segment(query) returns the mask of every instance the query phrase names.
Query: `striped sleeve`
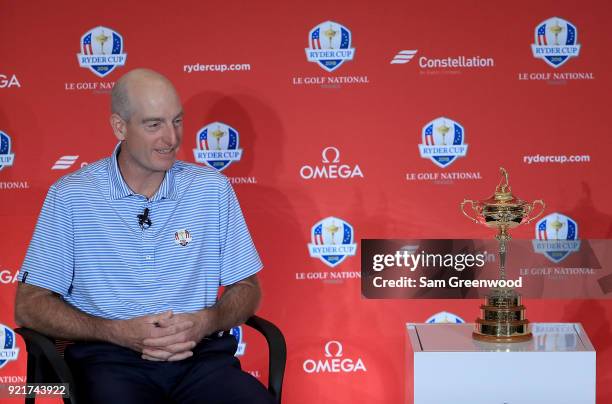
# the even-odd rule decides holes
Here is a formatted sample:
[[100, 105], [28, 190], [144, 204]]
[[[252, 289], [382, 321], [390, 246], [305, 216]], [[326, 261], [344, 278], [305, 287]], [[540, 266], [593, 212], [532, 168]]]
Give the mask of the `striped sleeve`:
[[23, 264], [18, 278], [21, 282], [25, 279], [25, 283], [48, 289], [65, 297], [69, 291], [73, 275], [73, 231], [72, 216], [69, 205], [61, 197], [55, 185], [52, 185], [48, 192]]
[[227, 179], [222, 190], [220, 202], [220, 284], [224, 286], [230, 285], [248, 277], [258, 272], [263, 266], [255, 247], [249, 232], [237, 199], [235, 193]]

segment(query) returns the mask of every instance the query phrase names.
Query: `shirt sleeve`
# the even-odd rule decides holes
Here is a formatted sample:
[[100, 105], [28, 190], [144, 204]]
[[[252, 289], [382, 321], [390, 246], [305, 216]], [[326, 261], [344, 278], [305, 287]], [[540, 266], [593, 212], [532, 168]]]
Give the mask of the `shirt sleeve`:
[[65, 297], [69, 292], [73, 277], [74, 265], [73, 256], [73, 231], [72, 216], [69, 205], [62, 199], [57, 188], [54, 184], [49, 190], [45, 200], [31, 241], [23, 264], [18, 276], [18, 280], [33, 285], [48, 289]]
[[238, 201], [234, 191], [229, 183], [226, 179], [225, 187], [222, 188], [220, 200], [220, 260], [221, 264], [220, 273], [220, 284], [224, 286], [230, 285], [248, 277], [258, 272], [263, 266], [255, 247], [245, 221]]

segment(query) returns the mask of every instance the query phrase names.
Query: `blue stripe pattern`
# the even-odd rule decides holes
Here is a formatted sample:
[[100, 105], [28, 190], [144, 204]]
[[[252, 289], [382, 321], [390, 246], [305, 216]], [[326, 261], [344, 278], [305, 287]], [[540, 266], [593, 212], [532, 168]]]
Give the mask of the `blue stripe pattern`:
[[[216, 302], [219, 285], [230, 285], [258, 272], [262, 265], [249, 233], [235, 194], [227, 178], [213, 169], [179, 161], [168, 171], [157, 193], [150, 199], [132, 192], [120, 174], [116, 158], [120, 143], [111, 157], [98, 161], [62, 178], [50, 187], [19, 277], [20, 282], [27, 271], [26, 282], [58, 293], [71, 305], [94, 316], [112, 319], [124, 319], [161, 312], [170, 309], [176, 312], [192, 312], [212, 305]], [[148, 229], [140, 229], [137, 216], [149, 207], [152, 224]], [[175, 232], [187, 230], [192, 240], [182, 247], [175, 239]]]

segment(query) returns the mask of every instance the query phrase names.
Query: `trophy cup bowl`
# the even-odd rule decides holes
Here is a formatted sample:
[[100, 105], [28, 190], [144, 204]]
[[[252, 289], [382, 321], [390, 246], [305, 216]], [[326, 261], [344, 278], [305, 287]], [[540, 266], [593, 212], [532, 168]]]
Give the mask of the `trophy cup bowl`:
[[[483, 201], [465, 200], [461, 203], [461, 211], [466, 217], [475, 222], [497, 230], [496, 238], [499, 243], [499, 257], [500, 279], [505, 280], [506, 243], [512, 238], [507, 230], [533, 221], [543, 213], [546, 204], [541, 200], [536, 200], [532, 202], [526, 202], [512, 195], [508, 180], [508, 174], [506, 170], [500, 167], [502, 178], [493, 196]], [[529, 322], [525, 316], [525, 307], [519, 294], [511, 288], [495, 288], [486, 296], [484, 304], [480, 306], [481, 317], [476, 320], [473, 336], [477, 340], [489, 342], [517, 342], [526, 341], [532, 338], [529, 326]], [[465, 209], [468, 205], [472, 207], [470, 215]], [[541, 208], [535, 213], [537, 205]]]

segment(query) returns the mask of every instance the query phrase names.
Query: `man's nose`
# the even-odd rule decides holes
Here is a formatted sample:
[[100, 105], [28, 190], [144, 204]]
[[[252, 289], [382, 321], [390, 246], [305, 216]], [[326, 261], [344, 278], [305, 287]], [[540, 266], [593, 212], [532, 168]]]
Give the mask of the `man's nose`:
[[175, 127], [175, 125], [171, 124], [167, 125], [166, 129], [164, 132], [163, 141], [169, 146], [176, 146], [180, 140], [180, 135], [179, 128]]

